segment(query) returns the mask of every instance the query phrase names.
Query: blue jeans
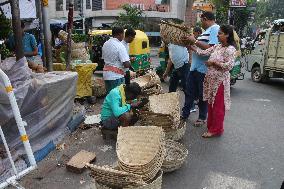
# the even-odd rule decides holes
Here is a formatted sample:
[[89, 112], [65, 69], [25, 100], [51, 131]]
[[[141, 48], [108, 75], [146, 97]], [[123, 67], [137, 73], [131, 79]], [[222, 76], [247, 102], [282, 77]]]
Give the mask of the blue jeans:
[[113, 89], [122, 84], [124, 84], [125, 81], [124, 77], [119, 79], [113, 80], [105, 80], [105, 85], [107, 94]]
[[205, 76], [205, 74], [197, 71], [190, 71], [188, 75], [187, 80], [185, 94], [185, 101], [184, 106], [182, 110], [182, 117], [184, 118], [188, 118], [190, 114], [190, 110], [192, 107], [193, 102], [194, 104], [194, 100], [199, 99], [198, 108], [199, 106], [199, 119], [204, 120], [208, 119], [207, 118], [207, 114], [208, 110], [207, 103], [206, 101], [203, 101], [203, 83]]
[[189, 72], [189, 64], [187, 63], [186, 62], [183, 66], [177, 69], [174, 69], [171, 75], [169, 83], [169, 92], [176, 92], [177, 88], [179, 84], [179, 81], [181, 81], [181, 83], [183, 91], [184, 91], [186, 86], [186, 82], [187, 76]]

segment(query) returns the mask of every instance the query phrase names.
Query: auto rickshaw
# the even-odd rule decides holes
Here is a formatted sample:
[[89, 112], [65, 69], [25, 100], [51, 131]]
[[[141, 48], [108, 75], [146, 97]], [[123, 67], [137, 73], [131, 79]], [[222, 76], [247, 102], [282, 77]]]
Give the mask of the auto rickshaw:
[[235, 30], [234, 32], [234, 39], [236, 44], [236, 48], [237, 52], [236, 51], [236, 56], [233, 68], [230, 71], [230, 84], [233, 85], [235, 84], [237, 80], [243, 80], [244, 78], [244, 72], [243, 74], [241, 68], [243, 67], [241, 61], [240, 62], [241, 58], [241, 53], [240, 44], [240, 40]]
[[[129, 53], [131, 64], [133, 71], [138, 72], [143, 72], [150, 68], [151, 63], [150, 60], [150, 53], [149, 40], [146, 34], [143, 32], [139, 30], [134, 30], [136, 31], [136, 35], [134, 39], [129, 45]], [[101, 58], [102, 54], [102, 47], [105, 41], [106, 41], [111, 37], [112, 31], [110, 30], [94, 30], [89, 33], [92, 39], [90, 46], [91, 44], [91, 53], [92, 61], [96, 62], [100, 65], [97, 69], [103, 69], [104, 62]]]

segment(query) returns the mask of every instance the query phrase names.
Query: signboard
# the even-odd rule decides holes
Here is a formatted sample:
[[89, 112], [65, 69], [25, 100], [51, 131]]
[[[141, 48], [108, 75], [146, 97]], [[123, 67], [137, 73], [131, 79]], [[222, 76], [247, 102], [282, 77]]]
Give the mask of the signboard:
[[247, 3], [246, 0], [230, 0], [230, 7], [246, 7]]
[[[19, 4], [20, 14], [20, 18], [23, 19], [36, 18], [36, 11], [35, 0], [18, 0]], [[7, 18], [11, 19], [12, 17], [11, 12], [11, 8], [10, 3], [9, 3], [2, 6], [1, 7], [1, 8], [3, 12], [6, 17]]]

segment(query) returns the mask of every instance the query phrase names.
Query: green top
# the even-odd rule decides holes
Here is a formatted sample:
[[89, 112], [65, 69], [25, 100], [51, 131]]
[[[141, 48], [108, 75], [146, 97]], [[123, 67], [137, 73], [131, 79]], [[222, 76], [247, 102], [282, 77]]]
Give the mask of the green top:
[[101, 113], [101, 119], [104, 120], [105, 120], [113, 116], [116, 117], [118, 117], [127, 112], [130, 111], [130, 104], [125, 104], [127, 105], [122, 106], [122, 98], [119, 89], [119, 87], [115, 87], [117, 88], [112, 89], [106, 97], [103, 103]]

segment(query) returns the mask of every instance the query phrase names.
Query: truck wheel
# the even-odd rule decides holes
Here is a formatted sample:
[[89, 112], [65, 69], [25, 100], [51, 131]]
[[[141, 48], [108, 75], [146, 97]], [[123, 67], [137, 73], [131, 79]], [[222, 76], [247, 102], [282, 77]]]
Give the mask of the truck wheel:
[[261, 82], [262, 76], [261, 75], [261, 71], [260, 67], [254, 67], [251, 72], [251, 79], [255, 82]]

